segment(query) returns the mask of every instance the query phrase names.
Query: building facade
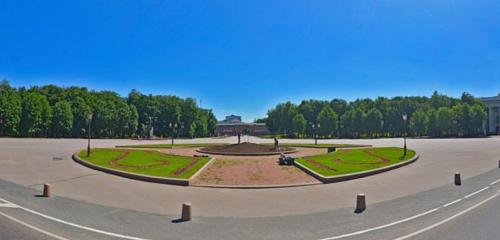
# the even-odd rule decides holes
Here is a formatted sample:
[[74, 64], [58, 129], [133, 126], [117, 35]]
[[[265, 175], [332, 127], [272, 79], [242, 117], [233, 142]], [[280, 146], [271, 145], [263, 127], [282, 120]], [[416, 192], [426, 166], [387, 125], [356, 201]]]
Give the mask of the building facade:
[[241, 116], [231, 115], [230, 116], [226, 116], [225, 120], [218, 122], [216, 127], [216, 131], [217, 135], [222, 136], [226, 135], [230, 136], [234, 136], [244, 132], [247, 131], [249, 132], [249, 135], [260, 135], [269, 134], [270, 132], [267, 127], [264, 123], [246, 123], [241, 121]]
[[499, 95], [494, 97], [490, 97], [480, 98], [483, 103], [484, 103], [486, 107], [486, 111], [488, 116], [487, 121], [485, 125], [485, 130], [487, 134], [500, 134], [500, 93]]

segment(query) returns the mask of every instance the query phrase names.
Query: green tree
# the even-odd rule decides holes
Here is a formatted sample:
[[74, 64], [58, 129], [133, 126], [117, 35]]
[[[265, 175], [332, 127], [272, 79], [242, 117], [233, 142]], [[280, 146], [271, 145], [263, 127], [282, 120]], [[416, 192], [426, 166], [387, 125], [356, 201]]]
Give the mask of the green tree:
[[52, 120], [51, 135], [55, 137], [70, 137], [71, 133], [73, 121], [73, 117], [72, 108], [70, 103], [66, 101], [60, 101], [55, 104], [53, 110]]
[[26, 93], [22, 101], [22, 115], [21, 119], [20, 128], [22, 136], [33, 137], [47, 137], [47, 132], [51, 122], [51, 109], [46, 97], [40, 94], [36, 93]]
[[293, 117], [293, 129], [296, 134], [300, 137], [300, 135], [304, 134], [305, 130], [307, 126], [307, 121], [303, 115], [299, 113]]
[[410, 128], [414, 135], [419, 136], [423, 136], [427, 134], [427, 132], [429, 124], [429, 114], [424, 110], [417, 110], [412, 116], [410, 119]]
[[480, 135], [485, 134], [484, 132], [483, 125], [487, 119], [487, 114], [484, 109], [485, 108], [481, 105], [473, 105], [471, 111], [471, 124], [473, 131], [469, 134], [472, 135]]
[[381, 112], [377, 109], [373, 108], [369, 110], [368, 111], [366, 115], [366, 122], [365, 124], [367, 132], [371, 137], [377, 136], [381, 133], [383, 124], [382, 122], [383, 120], [383, 116]]
[[352, 113], [352, 124], [354, 132], [353, 134], [355, 137], [359, 137], [365, 132], [366, 128], [365, 121], [366, 123], [366, 115], [363, 111], [363, 110], [359, 108], [355, 108]]
[[327, 105], [321, 111], [318, 115], [317, 117], [317, 121], [316, 122], [320, 124], [321, 127], [319, 128], [321, 136], [329, 136], [333, 135], [336, 130], [337, 132], [338, 121], [338, 117], [331, 107]]
[[454, 116], [453, 112], [450, 108], [446, 107], [441, 107], [437, 110], [436, 115], [436, 119], [438, 132], [440, 136], [450, 136], [454, 133], [454, 128], [453, 124]]
[[0, 125], [0, 136], [6, 135], [11, 136], [17, 136], [19, 133], [19, 126], [21, 118], [22, 107], [21, 103], [21, 99], [15, 88], [12, 88], [6, 80], [5, 80], [0, 83], [0, 117], [2, 118], [2, 122]]
[[85, 101], [83, 97], [77, 96], [79, 97], [75, 97], [72, 103], [73, 122], [72, 127], [72, 136], [75, 137], [86, 137], [87, 133], [87, 122], [88, 114], [93, 111]]

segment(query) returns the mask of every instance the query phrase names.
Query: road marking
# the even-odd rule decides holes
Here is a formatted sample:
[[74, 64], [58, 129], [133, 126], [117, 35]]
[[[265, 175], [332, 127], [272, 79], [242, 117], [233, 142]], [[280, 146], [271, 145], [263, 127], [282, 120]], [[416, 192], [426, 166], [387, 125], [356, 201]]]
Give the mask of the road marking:
[[318, 240], [332, 240], [344, 238], [358, 235], [377, 230], [389, 227], [395, 225], [412, 220], [429, 214], [434, 212], [438, 210], [440, 208], [435, 208], [428, 211], [415, 215], [411, 217], [407, 218], [394, 222], [384, 225], [355, 232], [347, 234], [331, 237], [320, 239]]
[[490, 186], [500, 182], [500, 179], [497, 180], [489, 184]]
[[18, 208], [18, 206], [14, 204], [10, 203], [0, 203], [0, 208], [4, 207], [5, 208]]
[[447, 207], [451, 205], [461, 201], [462, 199], [463, 198], [459, 199], [458, 199], [449, 203], [443, 205], [443, 207]]
[[34, 230], [59, 240], [70, 240], [66, 238], [60, 236], [44, 230], [29, 224], [18, 219], [8, 215], [0, 211], [0, 215], [17, 223]]
[[445, 223], [454, 219], [474, 209], [491, 200], [499, 195], [499, 193], [497, 193], [492, 196], [468, 208], [467, 209], [456, 214], [441, 221], [424, 228], [412, 233], [395, 239], [396, 240], [403, 240], [417, 235], [421, 233], [425, 232]]
[[483, 188], [479, 190], [465, 196], [464, 198], [468, 198], [477, 194], [490, 188], [489, 186], [484, 188]]
[[[458, 199], [444, 205], [419, 214], [384, 225], [379, 226], [362, 230], [346, 234], [335, 236], [319, 239], [317, 240], [333, 240], [345, 238], [354, 236], [382, 229], [412, 220], [429, 214], [439, 210], [442, 208], [447, 207], [451, 205], [461, 201], [462, 199], [469, 198], [477, 194], [490, 188], [489, 186], [488, 186], [465, 196], [464, 198]], [[500, 194], [500, 191], [488, 199], [486, 200], [490, 200], [496, 196]], [[500, 179], [494, 182], [492, 183], [494, 184], [500, 181]], [[476, 204], [475, 206], [480, 206]], [[482, 203], [485, 201], [481, 202]]]
[[[53, 217], [44, 214], [24, 207], [17, 205], [16, 204], [17, 208], [21, 209], [25, 211], [53, 221], [67, 225], [89, 231], [101, 234], [119, 238], [133, 240], [150, 240], [148, 239], [142, 238], [124, 235], [119, 234], [97, 229], [69, 222]], [[1, 198], [0, 197], [0, 201], [2, 201], [7, 203], [14, 204], [10, 202]]]

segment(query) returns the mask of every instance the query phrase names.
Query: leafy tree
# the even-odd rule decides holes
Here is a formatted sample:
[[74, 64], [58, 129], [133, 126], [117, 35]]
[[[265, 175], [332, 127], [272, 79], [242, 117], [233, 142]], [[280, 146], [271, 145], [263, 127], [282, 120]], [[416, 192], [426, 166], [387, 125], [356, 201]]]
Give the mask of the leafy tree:
[[89, 105], [85, 102], [84, 98], [83, 98], [79, 96], [73, 100], [72, 105], [73, 122], [72, 127], [72, 136], [75, 137], [85, 137], [87, 134], [87, 122], [88, 114], [92, 112], [92, 111]]
[[26, 93], [22, 101], [22, 114], [20, 126], [21, 134], [22, 136], [33, 137], [46, 137], [48, 129], [50, 125], [51, 119], [51, 109], [46, 97], [40, 94], [36, 93]]
[[2, 123], [0, 123], [0, 136], [6, 135], [11, 136], [17, 136], [19, 132], [19, 124], [20, 124], [22, 108], [21, 103], [21, 99], [19, 95], [14, 88], [10, 87], [9, 83], [5, 80], [0, 83], [0, 116], [2, 119]]
[[383, 124], [383, 116], [381, 112], [377, 109], [376, 108], [372, 108], [367, 112], [366, 117], [366, 124], [365, 124], [367, 132], [371, 137], [377, 136], [381, 133]]
[[440, 135], [443, 136], [451, 136], [453, 132], [454, 128], [453, 123], [454, 117], [453, 112], [450, 108], [446, 107], [441, 107], [437, 110], [436, 115], [437, 128], [438, 130]]
[[303, 134], [304, 134], [305, 130], [307, 126], [307, 121], [303, 115], [299, 113], [294, 116], [292, 121], [293, 123], [293, 129], [295, 133], [299, 136]]
[[70, 103], [66, 101], [60, 101], [55, 104], [53, 109], [52, 122], [51, 132], [52, 136], [57, 137], [69, 137], [71, 134], [73, 119], [72, 107]]
[[424, 110], [417, 110], [410, 119], [410, 128], [412, 132], [415, 136], [423, 136], [427, 134], [428, 127], [429, 123], [429, 114]]
[[330, 106], [325, 106], [319, 114], [318, 113], [317, 121], [320, 125], [321, 126], [319, 130], [321, 135], [326, 136], [333, 135], [335, 131], [337, 131], [338, 120], [338, 116], [337, 115]]

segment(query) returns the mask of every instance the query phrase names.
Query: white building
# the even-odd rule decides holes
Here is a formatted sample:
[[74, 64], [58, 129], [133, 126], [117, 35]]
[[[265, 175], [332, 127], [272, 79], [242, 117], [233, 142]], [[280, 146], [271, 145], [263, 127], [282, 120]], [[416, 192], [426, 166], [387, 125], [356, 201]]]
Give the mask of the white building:
[[488, 114], [488, 119], [486, 123], [486, 132], [489, 134], [500, 134], [500, 93], [499, 95], [494, 97], [490, 97], [480, 98], [482, 102], [483, 101], [486, 106], [487, 116]]

